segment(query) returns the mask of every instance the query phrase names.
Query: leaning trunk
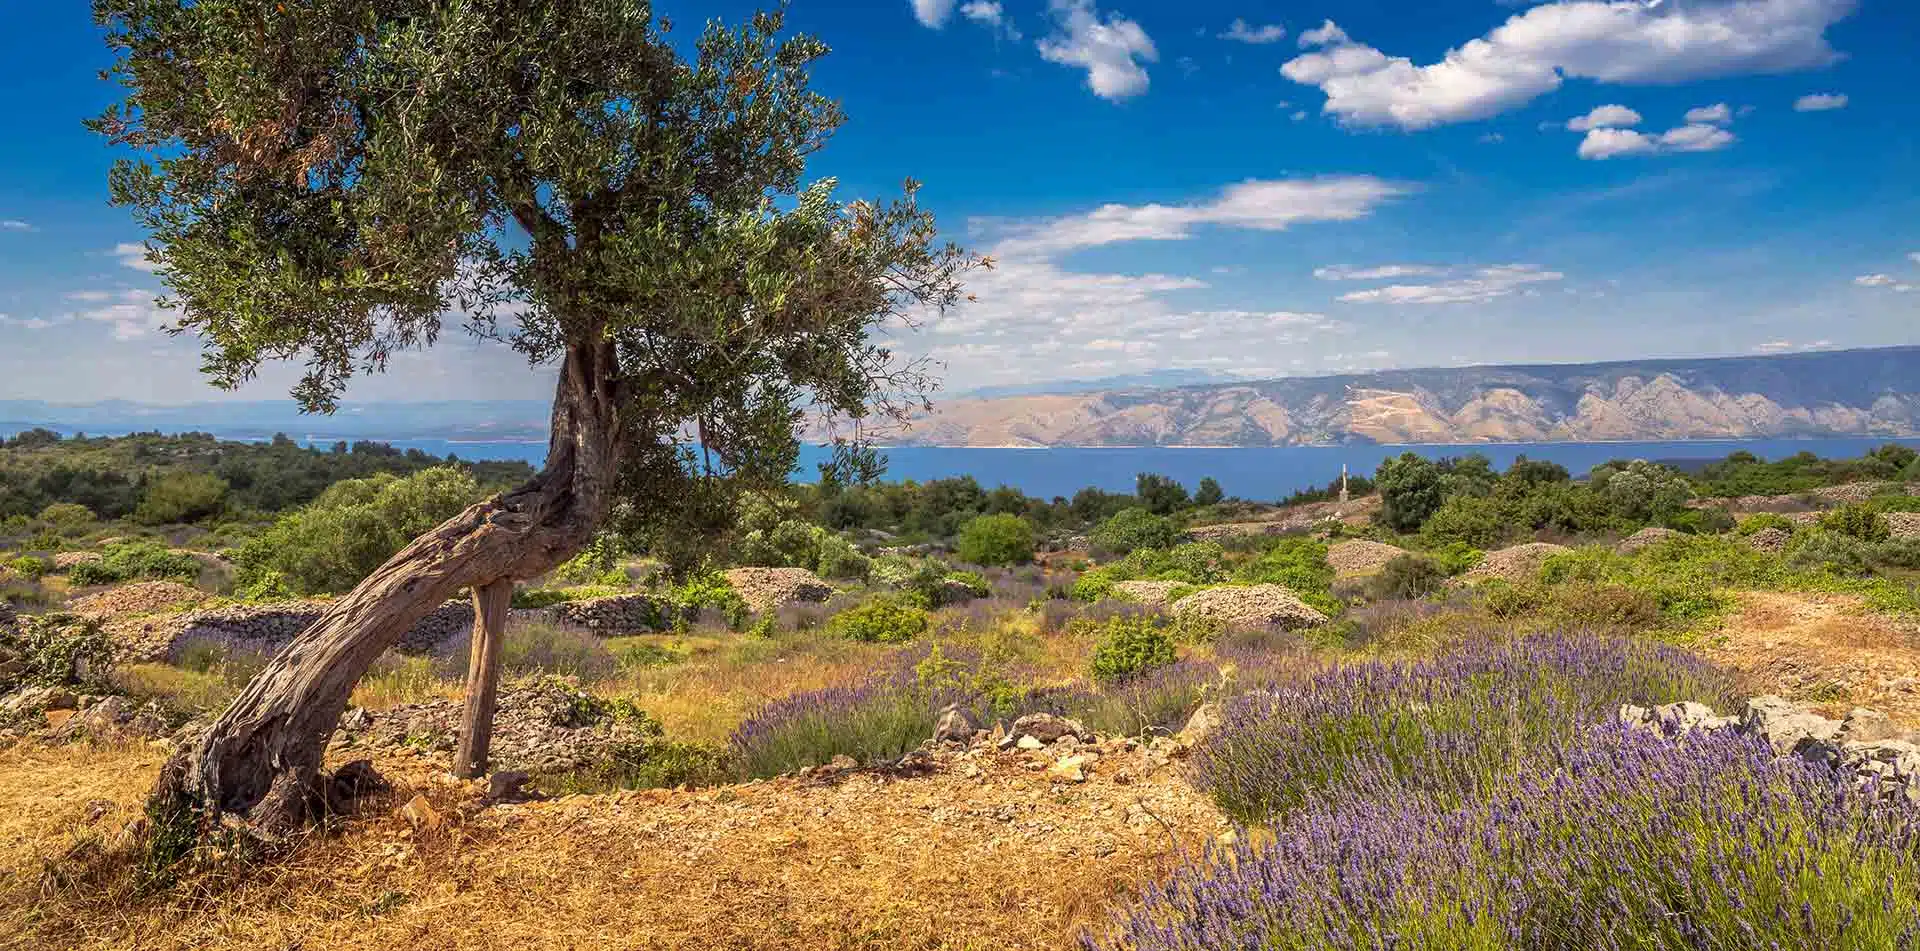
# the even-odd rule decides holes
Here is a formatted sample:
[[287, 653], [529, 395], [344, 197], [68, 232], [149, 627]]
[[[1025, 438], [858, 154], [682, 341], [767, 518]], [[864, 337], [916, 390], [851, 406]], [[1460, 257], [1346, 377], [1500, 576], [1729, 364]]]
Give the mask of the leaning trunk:
[[261, 838], [281, 838], [305, 825], [323, 798], [318, 780], [323, 754], [355, 686], [372, 662], [429, 613], [462, 590], [539, 575], [577, 552], [591, 537], [609, 507], [617, 457], [618, 431], [606, 348], [570, 350], [562, 368], [547, 466], [524, 486], [474, 505], [409, 544], [328, 609], [270, 662], [195, 745], [177, 752], [163, 769], [154, 793], [153, 812], [161, 816], [197, 815], [203, 824], [231, 816], [245, 821]]

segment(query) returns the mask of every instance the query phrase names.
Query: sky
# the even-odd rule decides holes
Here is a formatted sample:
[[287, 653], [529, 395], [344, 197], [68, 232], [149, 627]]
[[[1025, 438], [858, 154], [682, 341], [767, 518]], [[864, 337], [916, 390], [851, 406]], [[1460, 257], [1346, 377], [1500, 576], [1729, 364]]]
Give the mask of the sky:
[[[1920, 98], [1913, 95], [1920, 7], [1909, 0], [1308, 0], [1278, 4], [1235, 0], [792, 0], [788, 26], [820, 36], [834, 51], [815, 70], [815, 86], [842, 101], [849, 122], [809, 166], [808, 178], [837, 177], [844, 197], [890, 198], [911, 175], [945, 234], [997, 262], [967, 284], [977, 300], [896, 335], [899, 351], [938, 360], [945, 390], [1180, 369], [1246, 379], [1398, 367], [1732, 355], [1920, 343]], [[168, 319], [131, 215], [105, 201], [113, 149], [80, 125], [117, 93], [99, 74], [109, 56], [82, 3], [19, 4], [0, 31], [0, 99], [12, 104], [12, 130], [0, 152], [0, 399], [180, 401], [281, 398], [296, 372], [275, 367], [233, 394], [213, 390], [200, 375], [198, 342], [161, 331]], [[351, 389], [349, 399], [546, 398], [553, 372], [456, 332]], [[739, 23], [752, 5], [660, 0], [680, 36], [709, 15]]]

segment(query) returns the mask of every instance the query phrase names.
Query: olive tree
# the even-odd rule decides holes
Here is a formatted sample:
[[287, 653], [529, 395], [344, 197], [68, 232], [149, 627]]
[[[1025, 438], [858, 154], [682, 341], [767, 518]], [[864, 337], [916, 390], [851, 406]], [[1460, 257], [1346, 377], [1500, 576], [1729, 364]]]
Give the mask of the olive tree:
[[762, 13], [738, 29], [710, 23], [682, 54], [645, 0], [93, 0], [126, 95], [91, 124], [115, 143], [143, 154], [113, 169], [111, 195], [140, 219], [178, 332], [199, 337], [210, 382], [232, 389], [272, 361], [299, 360], [305, 368], [292, 394], [307, 411], [330, 412], [354, 377], [384, 369], [396, 352], [433, 345], [449, 323], [512, 346], [557, 377], [546, 464], [528, 483], [472, 505], [407, 545], [329, 607], [244, 689], [201, 740], [172, 757], [157, 783], [154, 806], [169, 816], [244, 820], [267, 839], [293, 830], [316, 811], [322, 753], [355, 684], [375, 657], [445, 599], [471, 589], [479, 612], [458, 770], [483, 768], [501, 624], [513, 581], [539, 575], [578, 551], [609, 521], [662, 536], [720, 525], [731, 491], [783, 482], [798, 456], [796, 430], [809, 412], [846, 423], [840, 445], [858, 447], [866, 425], [924, 406], [928, 382], [917, 363], [897, 359], [877, 330], [957, 302], [961, 272], [978, 262], [938, 237], [909, 180], [904, 195], [881, 202], [841, 200], [831, 179], [803, 185], [805, 164], [842, 120], [837, 104], [810, 88], [809, 69], [828, 49], [813, 37], [785, 33], [781, 13]]

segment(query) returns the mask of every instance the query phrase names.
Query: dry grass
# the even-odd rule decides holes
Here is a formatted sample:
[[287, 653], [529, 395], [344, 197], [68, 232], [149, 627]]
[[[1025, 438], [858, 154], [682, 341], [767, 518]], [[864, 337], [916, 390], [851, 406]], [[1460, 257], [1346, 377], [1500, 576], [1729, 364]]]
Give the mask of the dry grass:
[[[423, 787], [450, 827], [419, 837], [385, 805], [279, 863], [139, 899], [113, 877], [83, 887], [42, 890], [40, 868], [85, 821], [87, 798], [111, 798], [120, 818], [136, 807], [160, 756], [144, 750], [89, 754], [62, 749], [0, 755], [6, 879], [0, 881], [0, 948], [280, 949], [289, 948], [543, 949], [714, 948], [1069, 948], [1080, 927], [1099, 922], [1174, 853], [1220, 831], [1220, 818], [1166, 766], [1154, 768], [1137, 753], [1114, 753], [1084, 785], [1052, 785], [1020, 755], [983, 756], [973, 778], [959, 761], [931, 776], [903, 779], [863, 773], [828, 782], [785, 780], [696, 792], [646, 791], [479, 810], [469, 787], [433, 780], [418, 760], [382, 761], [383, 771]], [[42, 784], [51, 780], [70, 791], [50, 801]]]
[[1920, 628], [1911, 618], [1896, 618], [1869, 610], [1861, 598], [1852, 595], [1758, 591], [1739, 594], [1739, 608], [1701, 651], [1705, 656], [1743, 674], [1752, 693], [1772, 692], [1823, 705], [1829, 714], [1843, 714], [1850, 706], [1866, 706], [1910, 725], [1920, 726]]

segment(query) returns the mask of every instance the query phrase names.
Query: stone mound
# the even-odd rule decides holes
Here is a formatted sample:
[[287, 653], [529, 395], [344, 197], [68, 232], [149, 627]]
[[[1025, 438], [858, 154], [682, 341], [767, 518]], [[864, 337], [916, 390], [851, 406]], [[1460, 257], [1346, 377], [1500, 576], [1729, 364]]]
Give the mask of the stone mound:
[[1329, 547], [1327, 561], [1337, 575], [1344, 576], [1367, 574], [1381, 570], [1384, 566], [1407, 551], [1396, 546], [1364, 539], [1352, 539], [1339, 542]]
[[1495, 579], [1516, 583], [1531, 580], [1547, 559], [1553, 555], [1569, 551], [1568, 547], [1550, 543], [1534, 542], [1488, 552], [1479, 564], [1459, 577], [1461, 583], [1469, 584]]
[[[124, 662], [176, 661], [181, 650], [193, 642], [212, 642], [247, 651], [270, 654], [278, 651], [322, 615], [329, 605], [328, 601], [310, 600], [237, 605], [166, 615], [135, 616], [106, 622], [105, 631], [115, 643]], [[429, 613], [395, 644], [394, 649], [402, 653], [423, 654], [471, 628], [474, 614], [470, 602], [454, 600]]]
[[[496, 770], [522, 770], [535, 773], [562, 771], [608, 763], [661, 736], [661, 728], [656, 721], [616, 715], [605, 702], [563, 678], [547, 677], [501, 685], [490, 744], [490, 764]], [[454, 750], [463, 711], [461, 700], [438, 699], [377, 712], [354, 708], [343, 715], [334, 745], [385, 748], [408, 746], [444, 753]]]
[[1129, 601], [1152, 605], [1164, 605], [1169, 603], [1172, 592], [1178, 588], [1192, 586], [1177, 581], [1131, 580], [1115, 583], [1111, 590], [1114, 595]]
[[1176, 602], [1175, 611], [1182, 616], [1196, 616], [1216, 620], [1231, 626], [1275, 626], [1287, 631], [1322, 624], [1329, 619], [1282, 585], [1274, 584], [1204, 588]]
[[1614, 548], [1618, 554], [1629, 555], [1659, 544], [1672, 538], [1677, 537], [1683, 533], [1661, 527], [1646, 527], [1623, 540]]
[[1827, 504], [1836, 506], [1863, 503], [1883, 491], [1901, 488], [1900, 484], [1888, 482], [1856, 482], [1839, 485], [1816, 488], [1806, 493]]
[[790, 567], [743, 567], [724, 572], [725, 579], [753, 610], [762, 612], [793, 604], [825, 602], [836, 593], [836, 589], [807, 569]]
[[55, 573], [65, 572], [82, 563], [94, 563], [103, 560], [103, 556], [99, 552], [83, 551], [56, 552], [52, 557]]
[[1913, 539], [1920, 538], [1920, 513], [1912, 512], [1892, 512], [1883, 514], [1883, 518], [1889, 529], [1893, 538], [1900, 539]]
[[190, 586], [171, 581], [147, 581], [119, 586], [77, 599], [67, 605], [66, 610], [87, 619], [104, 622], [135, 615], [151, 614], [198, 603], [207, 599], [207, 594]]
[[1776, 553], [1784, 551], [1793, 538], [1792, 533], [1785, 529], [1777, 527], [1769, 527], [1754, 533], [1746, 539], [1748, 545], [1758, 551]]

